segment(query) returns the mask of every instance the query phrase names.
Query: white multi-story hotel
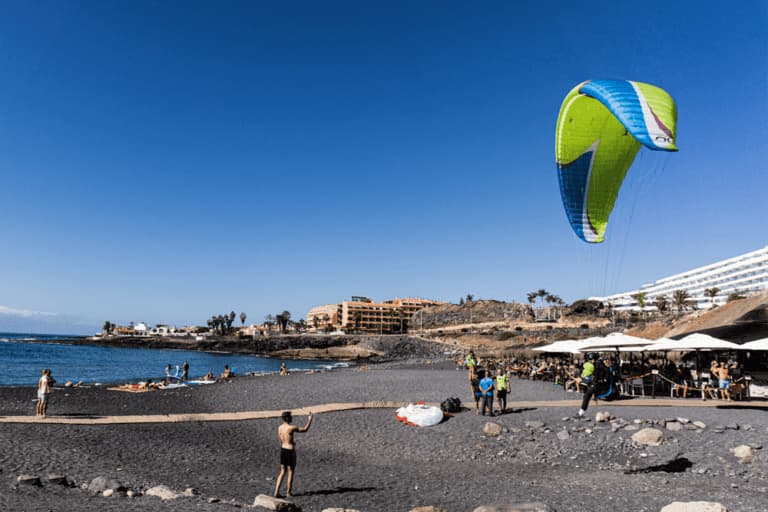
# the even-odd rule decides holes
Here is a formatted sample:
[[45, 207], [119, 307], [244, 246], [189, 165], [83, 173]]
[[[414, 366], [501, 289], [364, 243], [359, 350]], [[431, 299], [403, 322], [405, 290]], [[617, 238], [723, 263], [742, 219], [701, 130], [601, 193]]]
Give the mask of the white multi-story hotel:
[[[688, 292], [690, 300], [699, 310], [726, 303], [729, 295], [734, 293], [748, 295], [768, 291], [768, 246], [761, 249], [684, 272], [663, 278], [651, 284], [646, 284], [638, 289], [595, 299], [612, 304], [616, 310], [640, 310], [638, 303], [633, 296], [644, 293], [645, 310], [653, 310], [656, 297], [664, 295], [671, 301], [674, 291], [681, 290]], [[719, 289], [718, 294], [713, 298], [706, 295], [704, 290]]]

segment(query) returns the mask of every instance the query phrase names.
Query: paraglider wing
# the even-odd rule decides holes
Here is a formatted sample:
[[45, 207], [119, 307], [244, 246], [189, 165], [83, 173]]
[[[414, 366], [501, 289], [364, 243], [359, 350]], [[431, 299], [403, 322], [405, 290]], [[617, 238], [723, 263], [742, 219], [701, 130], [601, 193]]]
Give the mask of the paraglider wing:
[[556, 159], [561, 196], [570, 224], [577, 235], [584, 241], [595, 243], [603, 241], [608, 220], [624, 178], [642, 144], [652, 150], [675, 151], [676, 106], [669, 94], [655, 86], [638, 82], [614, 80], [594, 80], [581, 83], [569, 92], [561, 107], [556, 130]]

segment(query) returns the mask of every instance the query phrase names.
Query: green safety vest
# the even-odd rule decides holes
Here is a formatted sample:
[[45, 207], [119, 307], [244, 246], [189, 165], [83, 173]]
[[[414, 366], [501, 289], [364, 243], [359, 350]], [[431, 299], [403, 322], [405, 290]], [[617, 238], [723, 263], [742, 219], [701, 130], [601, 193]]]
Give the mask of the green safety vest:
[[475, 366], [476, 364], [475, 358], [470, 355], [467, 355], [465, 362], [467, 366]]
[[501, 375], [503, 376], [497, 376], [496, 379], [496, 387], [497, 391], [505, 391], [507, 388], [508, 379], [506, 375]]
[[584, 363], [584, 365], [583, 370], [581, 376], [582, 378], [586, 378], [590, 377], [594, 374], [595, 368], [593, 363], [588, 361]]

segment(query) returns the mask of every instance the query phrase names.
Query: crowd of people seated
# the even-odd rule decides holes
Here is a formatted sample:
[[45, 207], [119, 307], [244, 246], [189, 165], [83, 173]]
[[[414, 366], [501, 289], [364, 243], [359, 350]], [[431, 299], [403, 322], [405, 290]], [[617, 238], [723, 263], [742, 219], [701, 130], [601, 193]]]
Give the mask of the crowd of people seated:
[[[748, 390], [742, 369], [737, 361], [713, 359], [709, 368], [697, 372], [694, 360], [675, 362], [665, 358], [646, 358], [632, 353], [621, 353], [617, 359], [616, 353], [603, 353], [599, 362], [609, 367], [622, 383], [624, 394], [668, 395], [675, 398], [687, 398], [690, 394], [705, 399], [716, 399], [729, 400], [746, 398]], [[475, 365], [493, 370], [494, 376], [499, 368], [509, 377], [531, 380], [539, 380], [561, 386], [568, 392], [581, 391], [581, 376], [584, 359], [578, 356], [560, 356], [524, 358], [520, 357], [502, 359], [490, 358], [480, 361], [470, 352], [471, 356], [457, 360], [457, 364], [468, 368]], [[470, 359], [475, 362], [468, 365]]]

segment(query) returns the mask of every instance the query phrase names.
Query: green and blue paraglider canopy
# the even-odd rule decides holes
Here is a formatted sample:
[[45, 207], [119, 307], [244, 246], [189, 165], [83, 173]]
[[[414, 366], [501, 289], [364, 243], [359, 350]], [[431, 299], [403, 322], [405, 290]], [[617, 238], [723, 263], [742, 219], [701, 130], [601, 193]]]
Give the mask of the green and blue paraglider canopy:
[[670, 95], [661, 88], [645, 83], [620, 80], [590, 80], [575, 86], [564, 99], [557, 122], [556, 137], [556, 159], [561, 196], [570, 224], [579, 238], [590, 243], [602, 242], [609, 218], [624, 178], [641, 146], [658, 151], [676, 151], [676, 106]]

